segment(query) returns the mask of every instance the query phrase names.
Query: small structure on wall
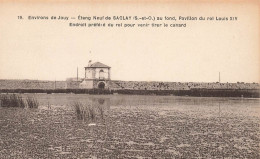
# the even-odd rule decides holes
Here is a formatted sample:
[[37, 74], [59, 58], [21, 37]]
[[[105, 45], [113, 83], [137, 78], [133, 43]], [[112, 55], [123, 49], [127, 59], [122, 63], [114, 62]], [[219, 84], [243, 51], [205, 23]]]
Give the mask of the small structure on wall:
[[112, 68], [102, 63], [98, 62], [92, 63], [92, 61], [90, 60], [87, 67], [85, 67], [85, 77], [82, 83], [81, 82], [79, 87], [83, 89], [91, 89], [95, 88], [102, 89], [107, 89], [109, 88], [110, 74], [110, 69]]

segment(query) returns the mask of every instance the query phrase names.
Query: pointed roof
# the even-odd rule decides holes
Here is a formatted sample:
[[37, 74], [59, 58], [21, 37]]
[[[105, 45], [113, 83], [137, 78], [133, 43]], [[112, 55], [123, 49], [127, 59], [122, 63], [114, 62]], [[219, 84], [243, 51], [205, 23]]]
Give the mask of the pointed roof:
[[[110, 68], [110, 67], [104, 64], [99, 62], [96, 62], [90, 65], [89, 67], [87, 67], [87, 68]], [[86, 68], [86, 67], [85, 68]]]

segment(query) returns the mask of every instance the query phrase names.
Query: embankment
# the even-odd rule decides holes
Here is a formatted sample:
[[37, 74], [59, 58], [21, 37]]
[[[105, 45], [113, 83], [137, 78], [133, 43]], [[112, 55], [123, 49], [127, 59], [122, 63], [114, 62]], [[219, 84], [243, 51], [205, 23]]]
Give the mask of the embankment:
[[109, 81], [109, 89], [104, 90], [94, 89], [79, 89], [80, 81], [51, 81], [29, 80], [0, 80], [0, 93], [64, 93], [87, 94], [119, 94], [142, 95], [165, 95], [186, 96], [209, 97], [239, 97], [260, 98], [260, 88], [258, 83], [245, 83], [241, 82], [235, 83], [200, 83], [188, 82], [184, 83], [178, 82], [155, 82], [133, 81]]

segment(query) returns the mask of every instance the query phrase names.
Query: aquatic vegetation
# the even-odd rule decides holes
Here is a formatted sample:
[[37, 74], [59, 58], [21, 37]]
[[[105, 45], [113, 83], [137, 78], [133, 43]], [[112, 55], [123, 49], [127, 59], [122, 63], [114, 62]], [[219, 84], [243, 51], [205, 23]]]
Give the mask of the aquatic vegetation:
[[109, 107], [109, 105], [107, 102], [110, 100], [101, 98], [96, 98], [84, 102], [74, 101], [72, 105], [76, 114], [78, 119], [81, 120], [89, 120], [95, 122], [96, 120], [100, 120], [100, 119], [104, 121], [107, 116]]
[[0, 106], [5, 107], [12, 107], [27, 108], [25, 107], [30, 108], [38, 108], [39, 104], [38, 100], [36, 98], [32, 97], [28, 97], [24, 100], [21, 95], [11, 94], [12, 95], [6, 94], [1, 94], [0, 97]]
[[31, 97], [27, 97], [26, 99], [28, 108], [38, 108], [39, 104], [39, 103], [36, 98]]
[[104, 119], [104, 108], [99, 106], [95, 107], [96, 106], [92, 105], [89, 103], [74, 102], [72, 105], [73, 105], [75, 113], [76, 113], [78, 119], [81, 120], [89, 120], [94, 121], [98, 118]]
[[17, 107], [24, 108], [26, 107], [26, 103], [22, 98], [21, 96], [15, 94], [7, 95], [3, 94], [5, 95], [0, 95], [0, 105], [3, 107]]
[[[259, 147], [259, 129], [260, 117], [258, 111], [259, 107], [259, 99], [235, 98], [202, 98], [165, 96], [127, 96], [119, 95], [103, 96], [64, 94], [42, 94], [33, 96], [44, 106], [52, 105], [52, 109], [45, 109], [45, 107], [41, 107], [36, 111], [28, 111], [25, 109], [6, 109], [0, 106], [0, 131], [1, 135], [0, 148], [0, 158], [260, 158]], [[81, 119], [77, 119], [77, 114]]]
[[82, 106], [83, 108], [82, 103], [78, 102], [75, 102], [73, 105], [75, 111], [78, 119], [82, 120], [84, 116], [85, 112], [85, 111], [82, 110]]

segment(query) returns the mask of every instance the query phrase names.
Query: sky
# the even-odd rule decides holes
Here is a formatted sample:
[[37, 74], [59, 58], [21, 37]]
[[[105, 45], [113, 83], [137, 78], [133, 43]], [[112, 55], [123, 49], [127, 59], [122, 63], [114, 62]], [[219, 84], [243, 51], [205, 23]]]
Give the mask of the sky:
[[[143, 81], [201, 82], [215, 82], [219, 80], [219, 71], [221, 76], [221, 82], [259, 82], [260, 72], [259, 27], [259, 6], [252, 3], [216, 3], [212, 4], [208, 3], [131, 3], [87, 3], [81, 2], [75, 3], [15, 3], [1, 2], [0, 9], [0, 79], [65, 80], [70, 77], [76, 77], [77, 67], [79, 68], [79, 77], [84, 77], [84, 67], [87, 66], [89, 60], [101, 62], [111, 67], [111, 80]], [[69, 27], [69, 22], [89, 22], [73, 20], [64, 21], [38, 20], [28, 20], [27, 16], [64, 16], [77, 17], [78, 15], [87, 16], [162, 16], [178, 16], [231, 17], [238, 17], [238, 21], [181, 21], [177, 22], [161, 21], [115, 21], [111, 23], [187, 23], [187, 28], [110, 28]], [[19, 15], [23, 16], [23, 20], [17, 19]]]

